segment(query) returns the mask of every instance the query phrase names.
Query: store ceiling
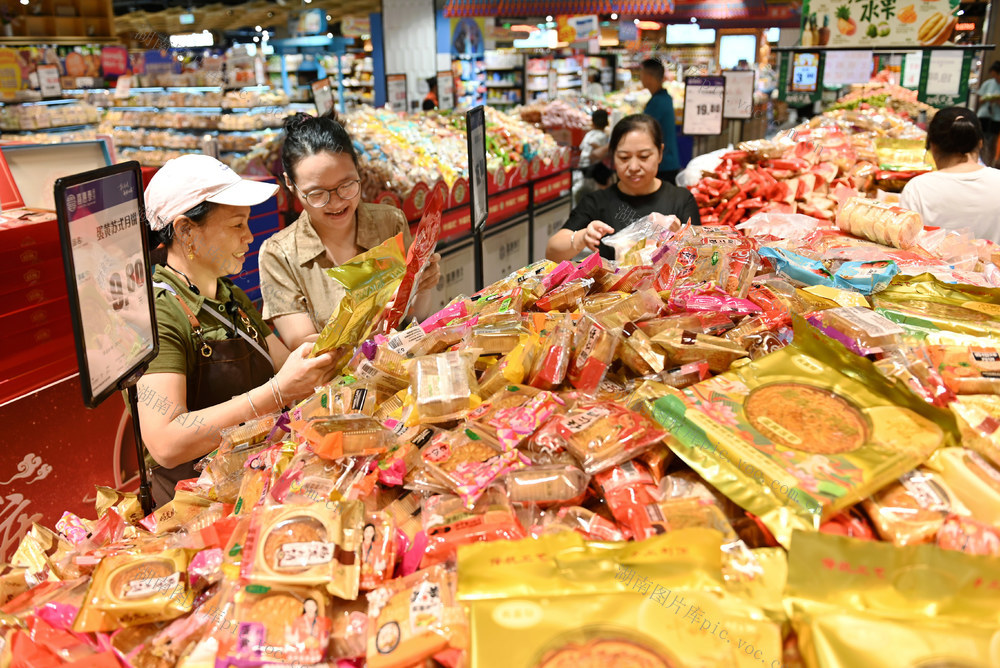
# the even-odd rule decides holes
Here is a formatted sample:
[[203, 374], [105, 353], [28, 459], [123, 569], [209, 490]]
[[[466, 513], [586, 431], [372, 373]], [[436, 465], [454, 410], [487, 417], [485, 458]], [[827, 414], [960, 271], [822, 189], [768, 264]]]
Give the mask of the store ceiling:
[[[117, 34], [157, 32], [163, 34], [173, 34], [204, 30], [225, 31], [256, 26], [286, 26], [289, 14], [308, 9], [324, 9], [334, 23], [346, 16], [367, 16], [370, 12], [381, 12], [381, 0], [318, 0], [305, 4], [299, 0], [273, 1], [257, 0], [247, 3], [227, 1], [199, 5], [197, 1], [186, 1], [182, 3], [148, 2], [144, 0], [129, 0], [114, 3], [116, 18], [115, 30]], [[185, 26], [180, 23], [181, 14], [194, 13], [195, 21]], [[166, 5], [167, 9], [154, 12], [153, 7]]]

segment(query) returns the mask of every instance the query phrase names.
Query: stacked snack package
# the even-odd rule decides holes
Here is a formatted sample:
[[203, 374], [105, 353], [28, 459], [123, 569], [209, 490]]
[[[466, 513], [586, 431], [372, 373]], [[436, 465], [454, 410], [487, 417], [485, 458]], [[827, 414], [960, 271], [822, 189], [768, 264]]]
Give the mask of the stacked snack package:
[[[401, 324], [419, 263], [395, 238], [331, 272], [349, 291], [316, 349], [340, 351], [341, 374], [294, 407], [227, 430], [195, 479], [180, 482], [173, 501], [142, 518], [135, 495], [98, 488], [96, 520], [65, 513], [53, 530], [35, 524], [26, 531], [0, 572], [0, 667], [61, 665], [227, 667], [303, 665], [403, 668], [429, 664], [457, 667], [997, 665], [1000, 620], [1000, 289], [962, 279], [988, 273], [990, 253], [960, 271], [941, 256], [966, 252], [967, 244], [911, 232], [912, 222], [878, 206], [869, 221], [855, 202], [841, 228], [815, 218], [760, 216], [743, 227], [691, 226], [655, 215], [608, 239], [618, 259], [533, 264], [417, 323]], [[434, 202], [419, 254], [431, 249], [440, 201]]]

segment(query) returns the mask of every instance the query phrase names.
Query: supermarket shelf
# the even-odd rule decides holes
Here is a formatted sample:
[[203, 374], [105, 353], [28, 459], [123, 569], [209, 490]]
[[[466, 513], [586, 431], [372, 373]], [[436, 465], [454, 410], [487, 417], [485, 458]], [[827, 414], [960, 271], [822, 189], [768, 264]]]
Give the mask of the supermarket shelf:
[[518, 71], [524, 68], [522, 67], [515, 67], [499, 68], [485, 67], [486, 71]]
[[502, 89], [517, 89], [521, 88], [521, 84], [499, 84], [491, 82], [487, 82], [486, 85], [487, 88]]
[[96, 123], [90, 124], [80, 124], [60, 126], [44, 127], [29, 129], [10, 129], [0, 128], [0, 132], [7, 134], [30, 134], [42, 132], [68, 132], [81, 130], [96, 127]]

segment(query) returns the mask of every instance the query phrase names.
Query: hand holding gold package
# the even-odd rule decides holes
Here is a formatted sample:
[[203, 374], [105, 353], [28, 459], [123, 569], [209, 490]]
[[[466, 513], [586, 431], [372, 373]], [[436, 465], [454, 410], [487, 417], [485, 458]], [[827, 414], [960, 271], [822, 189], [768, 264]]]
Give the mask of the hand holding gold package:
[[399, 286], [406, 269], [406, 265], [402, 238], [400, 234], [336, 267], [326, 270], [331, 278], [344, 286], [346, 292], [337, 309], [324, 327], [309, 356], [313, 357], [338, 348], [356, 345], [367, 338], [371, 326], [386, 307]]

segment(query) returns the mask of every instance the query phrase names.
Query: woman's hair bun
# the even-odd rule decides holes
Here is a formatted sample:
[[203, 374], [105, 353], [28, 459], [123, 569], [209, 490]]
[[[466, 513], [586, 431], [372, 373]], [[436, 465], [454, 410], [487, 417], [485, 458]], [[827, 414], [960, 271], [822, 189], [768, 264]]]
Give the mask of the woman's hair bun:
[[313, 116], [300, 112], [295, 113], [286, 117], [283, 122], [283, 129], [287, 132], [291, 131], [294, 132], [304, 127], [314, 120]]

